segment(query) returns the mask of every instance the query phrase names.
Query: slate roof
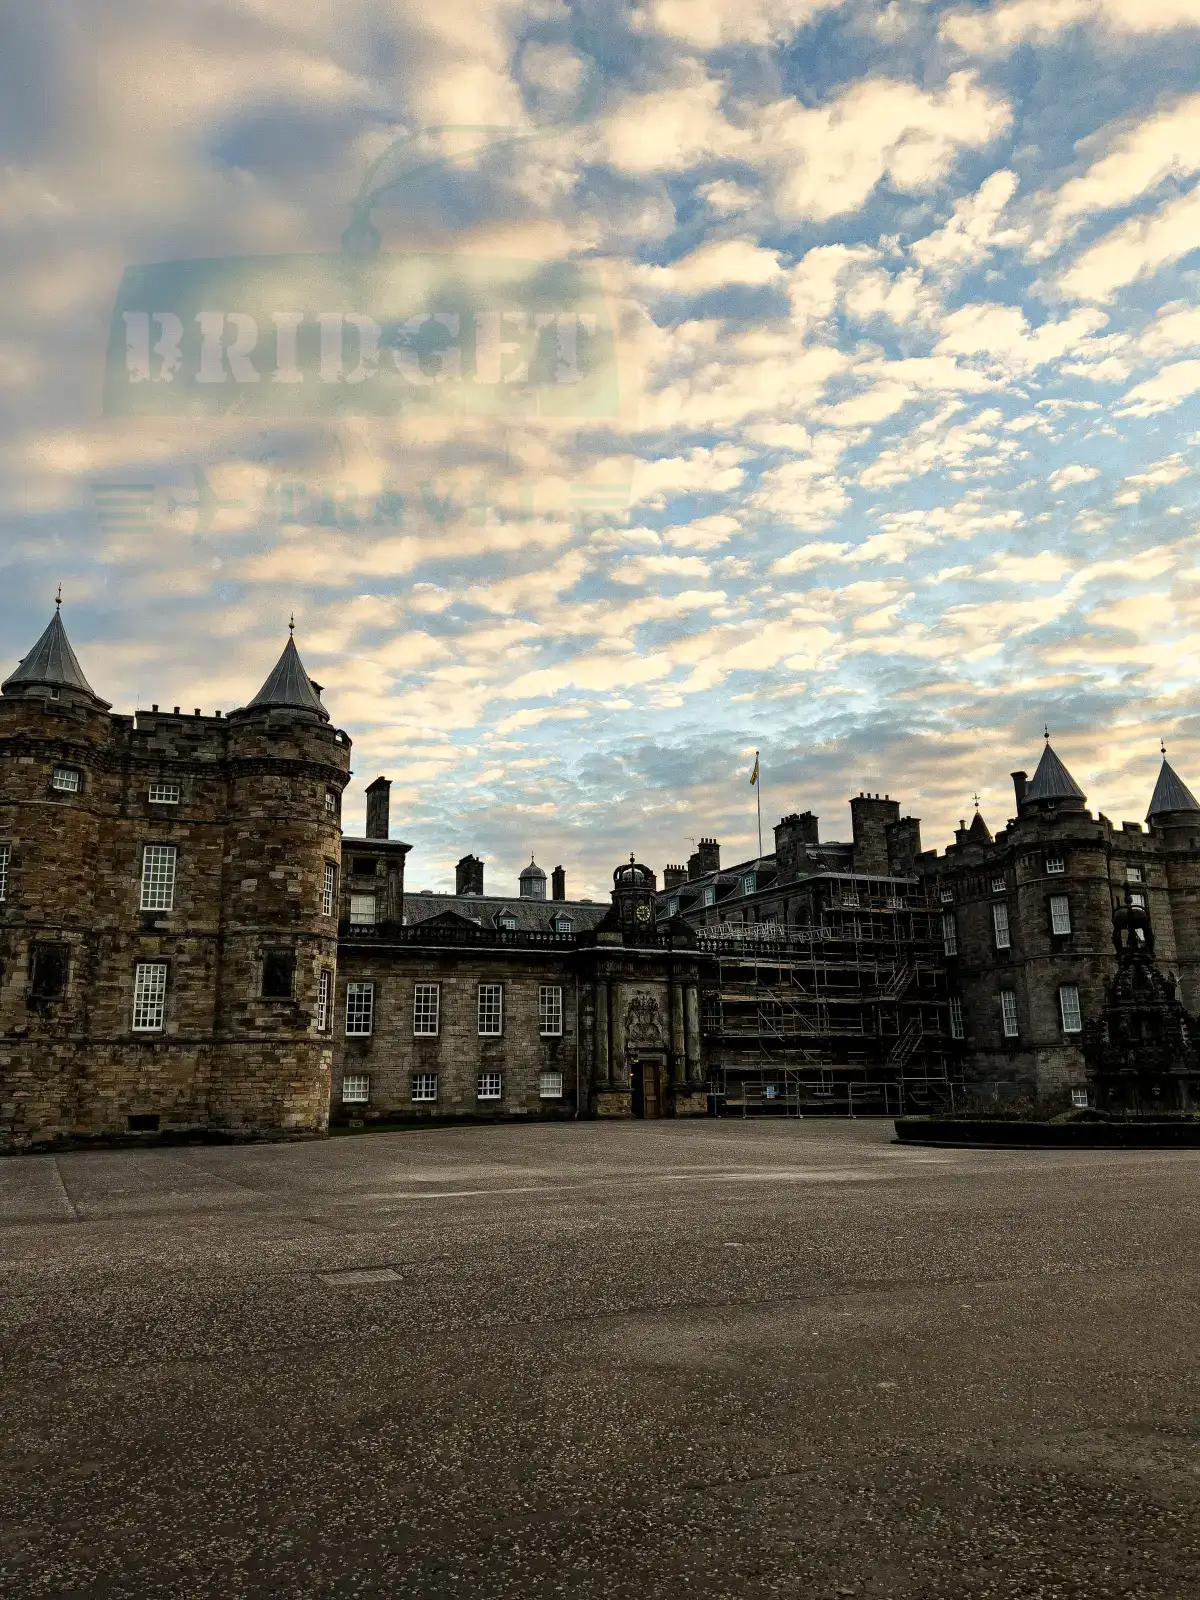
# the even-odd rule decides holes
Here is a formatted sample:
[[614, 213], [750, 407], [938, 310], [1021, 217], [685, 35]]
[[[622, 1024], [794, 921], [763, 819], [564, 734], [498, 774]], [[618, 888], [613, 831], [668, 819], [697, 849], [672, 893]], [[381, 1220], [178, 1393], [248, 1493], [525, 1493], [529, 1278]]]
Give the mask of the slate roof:
[[1066, 799], [1084, 801], [1086, 797], [1047, 741], [1033, 778], [1027, 785], [1024, 796], [1024, 803]]
[[978, 808], [967, 831], [973, 843], [988, 843], [992, 842], [992, 836]]
[[317, 688], [307, 674], [295, 645], [293, 636], [289, 635], [289, 639], [275, 667], [262, 687], [250, 702], [247, 709], [274, 707], [300, 709], [313, 712], [324, 721], [329, 721], [329, 715], [321, 702]]
[[510, 898], [477, 895], [425, 894], [406, 890], [404, 897], [404, 912], [407, 925], [414, 926], [448, 914], [489, 929], [498, 928], [497, 918], [503, 911], [512, 917], [520, 931], [553, 931], [554, 920], [559, 914], [571, 918], [574, 933], [593, 930], [610, 909], [606, 903], [588, 903], [534, 899], [515, 895]]
[[1147, 820], [1164, 813], [1189, 811], [1200, 811], [1200, 804], [1169, 764], [1164, 756], [1147, 815]]
[[52, 619], [34, 646], [0, 687], [0, 693], [21, 685], [41, 685], [72, 688], [85, 694], [107, 710], [109, 702], [101, 701], [87, 681], [68, 639], [57, 605]]

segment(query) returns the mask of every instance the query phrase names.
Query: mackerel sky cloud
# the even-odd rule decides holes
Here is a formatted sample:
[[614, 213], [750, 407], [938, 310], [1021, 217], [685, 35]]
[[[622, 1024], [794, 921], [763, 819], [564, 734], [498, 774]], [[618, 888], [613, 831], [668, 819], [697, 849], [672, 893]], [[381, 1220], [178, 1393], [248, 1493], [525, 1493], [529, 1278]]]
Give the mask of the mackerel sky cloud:
[[[293, 610], [303, 658], [355, 743], [355, 794], [380, 771], [392, 776], [395, 831], [412, 842], [413, 886], [444, 887], [467, 849], [487, 857], [492, 883], [511, 882], [530, 851], [594, 895], [630, 848], [659, 869], [714, 833], [732, 860], [753, 850], [752, 758], [761, 749], [765, 816], [812, 806], [837, 837], [850, 792], [885, 789], [923, 817], [924, 843], [941, 847], [977, 792], [993, 827], [1011, 811], [1010, 769], [1036, 761], [1043, 723], [1092, 802], [1116, 820], [1145, 814], [1161, 735], [1191, 786], [1200, 780], [1200, 12], [1193, 0], [888, 0], [471, 0], [443, 9], [411, 0], [227, 0], [202, 8], [0, 0], [0, 213], [9, 247], [0, 260], [0, 630], [9, 667], [40, 632], [61, 579], [68, 627], [91, 682], [123, 711], [151, 701], [231, 709], [253, 693], [276, 657]], [[210, 415], [113, 415], [103, 398], [110, 325], [125, 269], [150, 263], [338, 255], [371, 171], [386, 188], [367, 209], [385, 260], [430, 255], [490, 281], [509, 263], [573, 263], [598, 283], [614, 331], [615, 405], [588, 417], [410, 412], [281, 417], [234, 406]]]

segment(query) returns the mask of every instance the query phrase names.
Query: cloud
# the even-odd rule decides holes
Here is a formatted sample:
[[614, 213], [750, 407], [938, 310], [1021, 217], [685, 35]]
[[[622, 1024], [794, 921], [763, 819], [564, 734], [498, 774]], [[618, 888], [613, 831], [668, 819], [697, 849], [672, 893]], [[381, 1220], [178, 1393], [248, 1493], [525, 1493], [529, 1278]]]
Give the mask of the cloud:
[[1167, 365], [1154, 376], [1135, 386], [1125, 395], [1117, 414], [1147, 417], [1171, 409], [1200, 390], [1200, 360], [1189, 360]]
[[947, 41], [972, 54], [1003, 54], [1026, 42], [1047, 42], [1068, 29], [1089, 25], [1100, 34], [1125, 35], [1152, 34], [1197, 27], [1198, 21], [1193, 0], [1098, 0], [1008, 0], [983, 10], [955, 11], [942, 18], [939, 31]]
[[685, 493], [717, 493], [737, 488], [742, 483], [745, 474], [741, 464], [748, 454], [745, 450], [733, 445], [721, 445], [710, 448], [698, 446], [683, 456], [640, 461], [637, 466], [631, 497], [632, 505], [664, 506], [668, 498]]
[[783, 276], [779, 251], [765, 249], [747, 240], [723, 240], [703, 246], [690, 255], [665, 266], [647, 266], [637, 269], [636, 280], [652, 293], [694, 293], [734, 284], [758, 286], [779, 282]]
[[972, 72], [953, 73], [942, 90], [930, 91], [896, 79], [874, 78], [855, 85], [824, 106], [811, 108], [791, 99], [764, 108], [756, 132], [772, 175], [776, 206], [782, 216], [826, 221], [854, 210], [884, 181], [901, 193], [923, 193], [945, 178], [961, 150], [984, 148], [1006, 131], [1012, 118], [1009, 103], [982, 84]]
[[824, 12], [841, 9], [846, 0], [704, 0], [700, 5], [692, 0], [648, 0], [635, 14], [636, 24], [702, 50], [713, 50], [735, 44], [764, 46], [783, 42], [791, 38], [806, 24]]
[[1007, 169], [999, 169], [988, 177], [975, 193], [958, 201], [949, 220], [939, 229], [912, 244], [911, 254], [921, 267], [934, 271], [961, 270], [978, 265], [996, 249], [1021, 243], [1026, 236], [1024, 230], [999, 227], [1000, 219], [1017, 191], [1019, 181], [1016, 174]]
[[1086, 217], [1127, 205], [1172, 177], [1186, 177], [1200, 169], [1200, 94], [1183, 97], [1131, 127], [1121, 124], [1103, 130], [1087, 142], [1088, 147], [1103, 147], [1106, 153], [1090, 165], [1085, 173], [1064, 183], [1050, 201], [1044, 227], [1031, 244], [1030, 253], [1035, 260], [1051, 254]]
[[1077, 464], [1068, 464], [1054, 471], [1047, 479], [1048, 486], [1056, 494], [1067, 487], [1092, 481], [1101, 476], [1100, 467]]
[[1150, 217], [1131, 217], [1080, 254], [1059, 276], [1055, 287], [1063, 297], [1110, 303], [1119, 290], [1158, 271], [1195, 250], [1200, 233], [1200, 183], [1189, 192], [1164, 203]]

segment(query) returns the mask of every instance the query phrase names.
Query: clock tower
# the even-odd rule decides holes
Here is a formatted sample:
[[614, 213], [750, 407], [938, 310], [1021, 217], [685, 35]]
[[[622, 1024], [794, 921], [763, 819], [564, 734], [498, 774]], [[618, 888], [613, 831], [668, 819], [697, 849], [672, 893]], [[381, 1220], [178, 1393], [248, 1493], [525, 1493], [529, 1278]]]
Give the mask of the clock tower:
[[612, 894], [614, 915], [626, 944], [643, 942], [652, 943], [656, 941], [655, 918], [656, 876], [652, 870], [637, 861], [631, 853], [628, 863], [616, 868]]

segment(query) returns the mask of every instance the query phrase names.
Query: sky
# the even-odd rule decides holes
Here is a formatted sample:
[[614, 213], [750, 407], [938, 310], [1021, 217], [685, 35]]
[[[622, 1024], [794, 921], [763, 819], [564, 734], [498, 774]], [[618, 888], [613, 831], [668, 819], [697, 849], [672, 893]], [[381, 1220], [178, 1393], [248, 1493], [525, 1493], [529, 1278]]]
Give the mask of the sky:
[[[446, 8], [415, 0], [0, 2], [0, 594], [0, 659], [14, 666], [46, 623], [61, 581], [66, 625], [93, 687], [123, 713], [156, 702], [212, 711], [245, 704], [276, 661], [293, 614], [302, 658], [355, 747], [345, 826], [361, 827], [365, 783], [391, 776], [393, 835], [411, 842], [410, 886], [446, 889], [464, 852], [485, 857], [488, 890], [510, 891], [525, 860], [566, 866], [570, 893], [601, 898], [630, 851], [660, 872], [710, 835], [729, 863], [757, 853], [751, 761], [761, 751], [764, 847], [780, 814], [812, 808], [826, 838], [847, 837], [851, 793], [889, 792], [940, 850], [976, 797], [993, 829], [1013, 813], [1011, 770], [1037, 764], [1044, 726], [1096, 811], [1144, 818], [1164, 739], [1175, 769], [1200, 788], [1200, 11], [1195, 0], [465, 0]], [[296, 388], [238, 331], [339, 293], [340, 345]], [[216, 314], [210, 390], [193, 346], [137, 345], [136, 270], [161, 264], [183, 327]], [[443, 296], [472, 334], [449, 352], [368, 328], [433, 312]], [[521, 342], [542, 312], [543, 344]]]

